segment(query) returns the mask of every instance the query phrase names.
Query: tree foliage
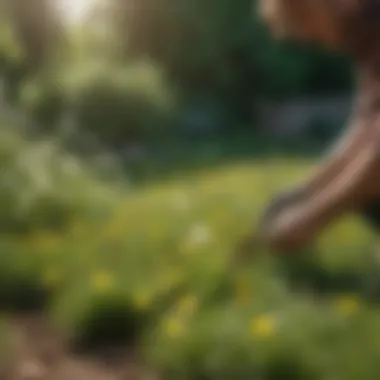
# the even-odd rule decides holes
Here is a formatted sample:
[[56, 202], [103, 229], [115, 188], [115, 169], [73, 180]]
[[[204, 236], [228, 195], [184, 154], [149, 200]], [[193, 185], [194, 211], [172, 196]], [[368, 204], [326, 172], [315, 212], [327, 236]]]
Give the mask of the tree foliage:
[[[120, 29], [122, 38], [126, 41], [126, 46], [133, 54], [148, 55], [163, 64], [172, 78], [189, 90], [202, 90], [213, 91], [219, 94], [239, 94], [243, 97], [253, 93], [269, 96], [286, 96], [317, 92], [336, 92], [348, 90], [350, 83], [350, 66], [343, 58], [319, 50], [313, 47], [303, 47], [274, 42], [268, 34], [256, 11], [257, 1], [247, 0], [143, 0], [135, 2], [133, 6], [128, 6], [129, 2], [125, 0], [113, 0], [120, 20], [124, 20], [124, 28]], [[125, 18], [119, 16], [124, 12]]]
[[[82, 67], [102, 61], [105, 67], [125, 67], [124, 77], [128, 76], [125, 72], [142, 62], [151, 62], [164, 73], [165, 81], [176, 88], [187, 110], [200, 99], [207, 99], [214, 109], [220, 109], [220, 116], [233, 126], [251, 123], [255, 100], [259, 98], [283, 98], [347, 92], [351, 85], [351, 68], [349, 62], [344, 58], [311, 46], [302, 46], [274, 41], [258, 16], [256, 10], [257, 0], [141, 0], [137, 1], [121, 0], [97, 1], [79, 28], [65, 28], [59, 13], [54, 7], [54, 0], [36, 0], [32, 2], [25, 0], [2, 0], [9, 31], [0, 34], [0, 63], [9, 91], [9, 99], [18, 99], [23, 83], [37, 72], [46, 72], [48, 68], [59, 66], [60, 72], [72, 73], [72, 66]], [[40, 101], [46, 98], [49, 104], [41, 104], [35, 110], [39, 119], [49, 124], [61, 104], [71, 102], [56, 96], [47, 95], [40, 89]], [[109, 77], [107, 86], [118, 83], [117, 72], [111, 69], [104, 75]], [[53, 110], [51, 114], [43, 115], [46, 109]], [[50, 87], [52, 94], [58, 89]], [[114, 96], [114, 89], [107, 94]], [[129, 75], [135, 76], [133, 68]], [[99, 84], [93, 83], [93, 89]], [[142, 120], [133, 116], [133, 120]]]

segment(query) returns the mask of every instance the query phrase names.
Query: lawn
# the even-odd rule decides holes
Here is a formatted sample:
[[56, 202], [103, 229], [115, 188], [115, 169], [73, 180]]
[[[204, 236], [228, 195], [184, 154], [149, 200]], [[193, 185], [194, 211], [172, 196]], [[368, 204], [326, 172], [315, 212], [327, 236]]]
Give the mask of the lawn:
[[78, 220], [61, 233], [42, 231], [21, 238], [3, 237], [0, 271], [0, 304], [3, 308], [14, 309], [37, 307], [47, 308], [53, 321], [63, 328], [76, 345], [103, 344], [106, 339], [139, 342], [148, 364], [172, 380], [271, 379], [307, 380], [312, 379], [375, 380], [380, 370], [380, 310], [377, 306], [376, 266], [372, 265], [370, 255], [375, 236], [361, 221], [351, 217], [335, 225], [323, 235], [315, 248], [295, 260], [273, 258], [263, 252], [257, 252], [251, 264], [238, 268], [229, 264], [236, 241], [253, 227], [261, 209], [279, 187], [288, 185], [301, 178], [311, 165], [303, 161], [274, 159], [263, 161], [247, 161], [201, 171], [159, 184], [152, 184], [138, 191], [126, 194], [113, 202], [116, 206], [107, 215], [92, 221]]

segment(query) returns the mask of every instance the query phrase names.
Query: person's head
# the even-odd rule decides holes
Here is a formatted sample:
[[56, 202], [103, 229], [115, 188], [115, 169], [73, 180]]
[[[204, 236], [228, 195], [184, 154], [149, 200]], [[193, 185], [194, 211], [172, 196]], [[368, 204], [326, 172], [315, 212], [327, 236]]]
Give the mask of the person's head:
[[296, 40], [308, 43], [315, 43], [336, 49], [347, 51], [354, 54], [360, 54], [358, 50], [372, 50], [379, 39], [380, 25], [380, 0], [260, 0], [260, 15], [276, 37]]

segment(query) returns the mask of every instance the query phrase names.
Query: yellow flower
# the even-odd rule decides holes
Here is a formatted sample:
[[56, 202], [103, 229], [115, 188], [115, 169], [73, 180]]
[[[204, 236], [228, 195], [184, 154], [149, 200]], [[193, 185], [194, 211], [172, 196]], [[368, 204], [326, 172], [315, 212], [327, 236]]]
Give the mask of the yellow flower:
[[344, 296], [339, 299], [336, 304], [336, 308], [339, 312], [340, 313], [345, 316], [349, 316], [356, 313], [359, 309], [360, 307], [360, 303], [357, 297], [353, 296]]
[[165, 332], [170, 338], [175, 339], [180, 337], [184, 334], [185, 330], [185, 326], [183, 320], [177, 317], [173, 316], [167, 318], [164, 322], [164, 328]]
[[178, 304], [178, 312], [182, 314], [189, 315], [193, 314], [196, 310], [197, 309], [198, 301], [197, 297], [193, 295], [187, 295], [187, 296], [181, 299]]
[[114, 285], [114, 279], [112, 275], [110, 273], [106, 272], [97, 272], [99, 273], [95, 273], [92, 277], [92, 285], [95, 290], [100, 293], [105, 293], [112, 289]]
[[43, 275], [43, 283], [48, 287], [52, 287], [56, 285], [60, 280], [61, 279], [61, 275], [58, 269], [53, 267], [49, 268], [48, 268]]
[[272, 316], [266, 315], [262, 315], [257, 317], [256, 317], [251, 320], [250, 331], [252, 335], [252, 336], [261, 338], [268, 337], [274, 334], [276, 330], [277, 326], [277, 322], [275, 318]]

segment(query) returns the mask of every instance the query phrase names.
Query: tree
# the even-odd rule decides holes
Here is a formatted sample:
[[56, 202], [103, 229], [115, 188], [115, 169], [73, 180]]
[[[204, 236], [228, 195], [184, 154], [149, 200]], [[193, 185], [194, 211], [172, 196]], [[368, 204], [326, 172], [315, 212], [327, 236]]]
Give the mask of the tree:
[[63, 27], [53, 0], [3, 0], [5, 11], [8, 16], [16, 37], [25, 51], [26, 57], [26, 63], [30, 69], [36, 69], [45, 63], [58, 51], [59, 47], [63, 40]]
[[[322, 73], [332, 68], [332, 76], [338, 78], [335, 87], [344, 86], [349, 77], [347, 70], [342, 69], [345, 63], [342, 59], [309, 47], [301, 47], [290, 44], [278, 43], [271, 38], [256, 13], [257, 0], [152, 0], [111, 0], [114, 6], [120, 38], [126, 43], [124, 49], [134, 56], [146, 55], [163, 64], [170, 76], [183, 87], [197, 91], [212, 91], [224, 95], [241, 93], [245, 96], [256, 94], [271, 96], [288, 96], [312, 90], [314, 86], [331, 89], [331, 77], [324, 81]], [[342, 77], [341, 72], [347, 73]]]

